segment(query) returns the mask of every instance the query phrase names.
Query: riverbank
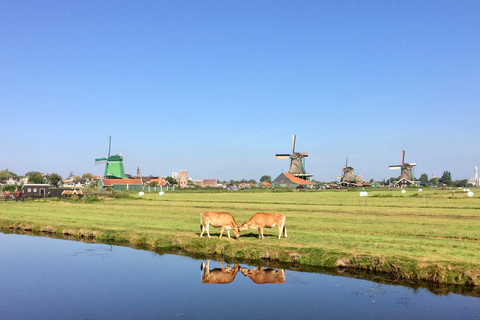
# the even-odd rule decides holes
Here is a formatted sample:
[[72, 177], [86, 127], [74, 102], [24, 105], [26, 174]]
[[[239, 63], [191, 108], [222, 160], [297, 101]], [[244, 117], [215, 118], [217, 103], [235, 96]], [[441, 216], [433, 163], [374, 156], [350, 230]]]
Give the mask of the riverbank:
[[[367, 198], [360, 198], [358, 189], [347, 192], [324, 191], [308, 192], [228, 192], [206, 193], [170, 192], [162, 196], [152, 192], [140, 197], [138, 193], [122, 194], [120, 198], [88, 199], [75, 201], [45, 200], [0, 203], [0, 228], [26, 230], [80, 238], [90, 238], [100, 242], [113, 242], [141, 246], [151, 250], [176, 250], [198, 255], [226, 257], [261, 262], [267, 260], [311, 266], [352, 268], [391, 274], [401, 279], [480, 286], [480, 200], [477, 195], [471, 198], [462, 192], [456, 192], [454, 197], [451, 190], [420, 191], [413, 189], [403, 194], [398, 190], [370, 190]], [[264, 240], [259, 240], [256, 230], [244, 231], [238, 241], [225, 236], [218, 240], [219, 229], [211, 228], [212, 239], [200, 238], [200, 211], [226, 211], [233, 214], [239, 225], [256, 212], [284, 212], [287, 217], [288, 238], [276, 239], [277, 229], [266, 229]]]

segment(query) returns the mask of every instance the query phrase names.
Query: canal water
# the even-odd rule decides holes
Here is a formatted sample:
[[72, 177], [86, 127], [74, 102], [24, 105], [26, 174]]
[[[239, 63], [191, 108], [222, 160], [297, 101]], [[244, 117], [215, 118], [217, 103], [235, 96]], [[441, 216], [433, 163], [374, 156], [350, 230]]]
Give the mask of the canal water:
[[456, 294], [436, 295], [425, 289], [416, 289], [395, 285], [388, 285], [344, 277], [279, 269], [259, 268], [245, 264], [235, 265], [206, 260], [202, 261], [183, 256], [165, 255], [124, 247], [102, 244], [95, 244], [33, 236], [0, 233], [0, 319], [175, 319], [383, 319], [480, 319], [480, 298]]

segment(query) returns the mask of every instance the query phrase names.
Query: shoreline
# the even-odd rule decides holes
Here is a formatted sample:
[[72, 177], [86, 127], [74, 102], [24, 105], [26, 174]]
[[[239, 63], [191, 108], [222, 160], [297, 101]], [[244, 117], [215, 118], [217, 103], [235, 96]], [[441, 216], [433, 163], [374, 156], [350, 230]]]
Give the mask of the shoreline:
[[[397, 197], [394, 191], [379, 190], [373, 192], [368, 206], [360, 205], [354, 192], [278, 193], [217, 193], [205, 194], [181, 193], [160, 197], [151, 194], [141, 198], [132, 193], [122, 193], [119, 198], [91, 201], [55, 199], [28, 201], [21, 203], [7, 203], [1, 205], [0, 230], [28, 232], [78, 240], [92, 240], [97, 242], [144, 248], [156, 252], [168, 251], [221, 259], [251, 261], [259, 264], [272, 263], [299, 266], [303, 268], [318, 267], [370, 272], [388, 275], [396, 279], [408, 281], [424, 281], [434, 284], [452, 284], [478, 288], [480, 284], [480, 256], [478, 252], [480, 241], [476, 235], [480, 225], [480, 201], [474, 199], [448, 198], [451, 193], [427, 193], [423, 196]], [[266, 231], [264, 240], [259, 240], [255, 230], [243, 232], [238, 240], [224, 238], [218, 239], [219, 229], [212, 228], [211, 239], [199, 237], [199, 213], [205, 210], [233, 212], [238, 224], [249, 218], [254, 211], [283, 212], [287, 215], [287, 226], [289, 238], [276, 239], [277, 228]], [[427, 198], [430, 208], [422, 207]]]

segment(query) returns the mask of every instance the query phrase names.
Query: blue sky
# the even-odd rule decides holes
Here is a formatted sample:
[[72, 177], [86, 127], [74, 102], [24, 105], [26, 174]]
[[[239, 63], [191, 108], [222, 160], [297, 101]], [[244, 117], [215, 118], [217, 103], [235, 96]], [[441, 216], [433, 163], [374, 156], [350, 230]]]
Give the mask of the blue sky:
[[0, 106], [1, 112], [0, 167], [22, 175], [32, 170], [63, 175], [88, 173], [102, 175], [104, 167], [93, 162], [95, 158], [108, 155], [108, 137], [112, 135], [112, 153], [122, 153], [127, 174], [135, 174], [138, 166], [143, 175], [169, 176], [173, 172], [187, 169], [192, 179], [259, 179], [263, 174], [275, 177], [288, 170], [289, 160], [275, 160], [275, 153], [290, 153], [292, 134], [297, 134], [296, 152], [309, 152], [305, 167], [318, 181], [332, 181], [339, 175], [347, 157], [351, 166], [366, 179], [382, 180], [400, 174], [387, 168], [401, 162], [402, 149], [406, 150], [406, 162], [417, 162], [415, 173], [441, 176], [444, 170], [451, 171], [453, 180], [473, 177], [474, 167], [480, 165], [479, 125], [480, 103], [480, 1], [129, 1], [4, 1], [0, 1]]

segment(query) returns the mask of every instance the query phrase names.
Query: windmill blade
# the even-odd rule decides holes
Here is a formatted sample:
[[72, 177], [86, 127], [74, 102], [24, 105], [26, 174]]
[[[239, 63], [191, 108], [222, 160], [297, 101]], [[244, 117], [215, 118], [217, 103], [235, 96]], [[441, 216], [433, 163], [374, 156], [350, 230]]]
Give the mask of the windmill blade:
[[404, 164], [405, 152], [405, 150], [402, 150], [402, 166]]
[[347, 155], [345, 167], [346, 169], [348, 166], [348, 157]]
[[397, 169], [401, 169], [402, 167], [402, 165], [396, 165], [392, 166], [389, 166], [389, 169], [392, 170]]
[[299, 153], [300, 156], [304, 157], [308, 157], [308, 153]]
[[292, 150], [292, 154], [295, 153], [294, 149], [295, 151], [296, 136], [297, 135], [293, 135], [292, 139], [293, 141]]
[[99, 158], [95, 159], [95, 162], [98, 162], [107, 161], [107, 158]]
[[109, 136], [109, 146], [108, 157], [110, 157], [111, 147], [111, 136]]
[[276, 159], [290, 159], [290, 154], [276, 154]]
[[408, 165], [412, 166], [416, 166], [416, 163], [408, 163]]

